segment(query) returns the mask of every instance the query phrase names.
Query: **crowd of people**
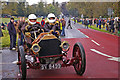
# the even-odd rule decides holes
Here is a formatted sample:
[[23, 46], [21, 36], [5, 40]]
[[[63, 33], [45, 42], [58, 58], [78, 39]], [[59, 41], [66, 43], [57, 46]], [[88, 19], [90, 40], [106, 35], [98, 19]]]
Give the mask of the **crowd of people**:
[[105, 29], [105, 30], [115, 34], [119, 34], [118, 33], [120, 30], [120, 17], [118, 18], [119, 17], [115, 18], [107, 18], [109, 19], [105, 18], [93, 18], [79, 19], [80, 18], [74, 19], [74, 23], [78, 22], [82, 22], [82, 24], [84, 24], [87, 29], [89, 24], [90, 26], [93, 25], [94, 25], [98, 28], [101, 29]]
[[[27, 20], [25, 20], [25, 17], [20, 17], [19, 20], [14, 20], [14, 17], [10, 18], [10, 21], [7, 25], [6, 21], [5, 23], [1, 23], [0, 32], [0, 37], [4, 36], [1, 29], [2, 29], [6, 30], [5, 29], [9, 31], [10, 39], [10, 50], [15, 50], [16, 48], [16, 42], [17, 36], [18, 38], [18, 42], [19, 44], [17, 45], [23, 45], [24, 43], [24, 35], [27, 31], [28, 32], [36, 30], [39, 30], [40, 34], [41, 32], [51, 32], [49, 31], [53, 30], [52, 34], [53, 34], [57, 37], [59, 37], [58, 33], [59, 34], [62, 36], [65, 36], [65, 25], [67, 30], [70, 26], [70, 29], [72, 29], [71, 24], [71, 19], [68, 20], [68, 24], [66, 26], [66, 22], [63, 16], [60, 20], [58, 17], [56, 17], [53, 13], [49, 13], [51, 14], [48, 14], [47, 19], [47, 21], [44, 16], [41, 21], [37, 21], [37, 18], [35, 14], [31, 14], [29, 15]], [[93, 25], [100, 29], [105, 29], [110, 32], [116, 34], [120, 31], [120, 17], [118, 18], [114, 18], [110, 19], [112, 18], [104, 19], [106, 18], [102, 19], [103, 18], [98, 19], [96, 18], [92, 19], [88, 18], [84, 19], [74, 18], [74, 24], [78, 22], [81, 22], [87, 29], [89, 25]], [[35, 39], [37, 37], [33, 34], [31, 34], [31, 37]], [[30, 39], [29, 41], [28, 39], [28, 43], [31, 43]], [[39, 34], [39, 33], [37, 33], [35, 34]], [[33, 28], [34, 26], [34, 30]], [[18, 36], [17, 35], [18, 33]]]
[[[27, 20], [25, 20], [25, 17], [20, 17], [19, 20], [14, 20], [13, 16], [12, 18], [11, 16], [10, 21], [9, 23], [5, 25], [4, 26], [3, 22], [0, 28], [5, 29], [2, 27], [8, 26], [6, 27], [9, 32], [10, 38], [10, 50], [16, 50], [16, 40], [18, 36], [18, 42], [19, 44], [17, 45], [23, 45], [24, 43], [24, 37], [25, 33], [36, 30], [39, 30], [39, 32], [35, 34], [37, 34], [43, 32], [43, 31], [46, 32], [51, 32], [49, 31], [53, 30], [52, 34], [53, 34], [57, 37], [59, 37], [58, 33], [59, 34], [62, 36], [65, 36], [65, 32], [64, 30], [66, 25], [66, 21], [64, 19], [64, 17], [63, 17], [60, 19], [57, 17], [52, 13], [50, 13], [49, 15], [48, 13], [47, 20], [45, 20], [44, 16], [41, 21], [37, 21], [37, 18], [35, 14], [31, 14], [29, 15]], [[35, 39], [37, 37], [33, 34], [31, 34], [31, 37]], [[31, 43], [31, 40], [28, 40], [28, 43]], [[2, 38], [3, 34], [1, 36]], [[2, 30], [1, 32], [2, 33]]]

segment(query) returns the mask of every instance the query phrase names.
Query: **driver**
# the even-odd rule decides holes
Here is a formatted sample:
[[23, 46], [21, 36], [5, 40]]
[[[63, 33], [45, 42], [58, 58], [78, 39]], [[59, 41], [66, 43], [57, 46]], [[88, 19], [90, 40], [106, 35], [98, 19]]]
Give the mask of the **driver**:
[[59, 31], [57, 31], [57, 27], [59, 27], [56, 21], [56, 18], [54, 14], [53, 13], [49, 13], [51, 14], [48, 14], [47, 19], [48, 19], [45, 25], [45, 30], [48, 32], [50, 32], [57, 37], [59, 37]]
[[28, 22], [27, 20], [23, 26], [22, 26], [21, 30], [25, 36], [26, 41], [27, 43], [31, 43], [31, 42], [35, 40], [33, 39], [36, 39], [38, 35], [42, 32], [44, 32], [44, 28], [38, 23], [40, 22], [37, 22], [37, 18], [35, 14], [30, 14], [28, 17]]

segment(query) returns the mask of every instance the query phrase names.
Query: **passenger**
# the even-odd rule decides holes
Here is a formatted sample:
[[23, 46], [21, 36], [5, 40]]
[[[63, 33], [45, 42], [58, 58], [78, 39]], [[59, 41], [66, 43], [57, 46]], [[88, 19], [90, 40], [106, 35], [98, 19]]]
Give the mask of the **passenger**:
[[45, 30], [48, 32], [52, 30], [53, 30], [52, 34], [55, 35], [57, 36], [55, 37], [59, 37], [59, 32], [57, 31], [58, 25], [56, 21], [56, 18], [54, 14], [52, 13], [48, 14], [47, 20], [48, 18], [48, 20], [45, 25]]

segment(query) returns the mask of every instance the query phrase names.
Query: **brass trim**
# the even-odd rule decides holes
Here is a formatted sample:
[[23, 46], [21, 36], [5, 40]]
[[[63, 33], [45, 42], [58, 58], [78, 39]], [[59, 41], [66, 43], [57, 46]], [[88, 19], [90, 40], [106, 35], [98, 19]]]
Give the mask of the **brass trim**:
[[40, 39], [42, 40], [53, 39], [57, 39], [57, 37], [51, 34], [47, 34], [49, 35], [45, 35]]

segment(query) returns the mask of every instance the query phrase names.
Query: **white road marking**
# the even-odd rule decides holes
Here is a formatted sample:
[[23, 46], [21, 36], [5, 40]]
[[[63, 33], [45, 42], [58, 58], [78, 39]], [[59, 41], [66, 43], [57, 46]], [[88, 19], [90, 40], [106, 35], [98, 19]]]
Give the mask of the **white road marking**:
[[88, 38], [89, 38], [89, 37], [80, 31], [78, 30], [80, 33], [84, 35]]
[[96, 45], [100, 46], [100, 44], [93, 40], [90, 41], [94, 42]]
[[14, 63], [0, 63], [0, 65], [12, 64], [16, 64]]
[[19, 76], [21, 76], [20, 72], [18, 75]]
[[120, 62], [120, 57], [111, 57], [113, 58], [108, 58], [108, 60], [112, 60]]
[[19, 61], [17, 60], [15, 61], [14, 61], [11, 63], [15, 64]]
[[88, 38], [90, 38], [86, 35], [84, 35]]
[[74, 24], [74, 28], [80, 32], [80, 33], [84, 35], [88, 38], [89, 38], [89, 37], [76, 28]]
[[103, 53], [94, 49], [89, 49], [92, 51], [97, 53], [98, 54], [102, 55], [109, 58], [108, 59], [108, 60], [112, 60], [115, 61], [120, 62], [120, 57], [114, 57]]
[[90, 38], [82, 32], [78, 30], [80, 33], [84, 35], [88, 38]]
[[0, 63], [0, 65], [9, 64], [15, 64], [19, 61], [17, 59], [16, 61], [5, 63], [4, 62]]

